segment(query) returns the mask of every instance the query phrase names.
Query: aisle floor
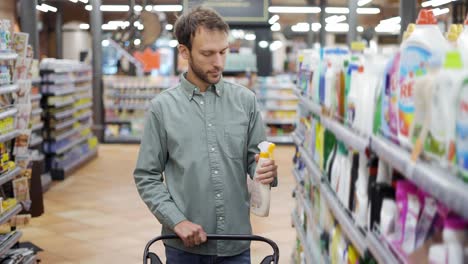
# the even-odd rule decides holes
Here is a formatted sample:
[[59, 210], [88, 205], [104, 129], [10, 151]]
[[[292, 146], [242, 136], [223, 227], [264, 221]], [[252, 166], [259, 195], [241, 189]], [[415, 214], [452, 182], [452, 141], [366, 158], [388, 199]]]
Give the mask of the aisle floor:
[[[141, 263], [144, 246], [148, 240], [160, 233], [160, 225], [141, 200], [135, 188], [132, 173], [139, 147], [131, 145], [100, 145], [99, 157], [62, 182], [56, 182], [45, 195], [45, 214], [38, 218], [34, 218], [29, 226], [21, 229], [24, 235], [22, 241], [29, 241], [43, 249], [39, 256], [44, 264], [67, 263]], [[291, 225], [291, 212], [295, 202], [291, 195], [295, 182], [291, 175], [293, 147], [280, 145], [276, 153], [276, 159], [279, 166], [280, 186], [273, 189], [270, 214], [268, 218], [251, 217], [255, 234], [262, 235], [272, 239], [278, 243], [281, 254], [280, 263], [288, 263], [295, 243], [295, 232]], [[252, 244], [252, 263], [259, 263], [262, 258], [272, 251], [267, 246], [260, 244]], [[164, 247], [160, 244], [152, 248], [161, 255]]]

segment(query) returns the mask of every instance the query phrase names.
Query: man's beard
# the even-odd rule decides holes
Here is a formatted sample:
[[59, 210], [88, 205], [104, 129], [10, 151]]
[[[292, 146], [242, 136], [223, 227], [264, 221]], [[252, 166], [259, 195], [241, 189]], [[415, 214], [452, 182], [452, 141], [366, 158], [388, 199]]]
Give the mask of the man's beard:
[[[210, 85], [218, 83], [221, 77], [221, 75], [219, 77], [216, 81], [210, 81], [208, 77], [208, 73], [206, 73], [194, 63], [193, 64], [193, 59], [192, 57], [189, 61], [189, 65], [191, 68], [193, 72], [198, 78], [206, 83], [210, 84]], [[221, 69], [220, 72], [221, 73]]]

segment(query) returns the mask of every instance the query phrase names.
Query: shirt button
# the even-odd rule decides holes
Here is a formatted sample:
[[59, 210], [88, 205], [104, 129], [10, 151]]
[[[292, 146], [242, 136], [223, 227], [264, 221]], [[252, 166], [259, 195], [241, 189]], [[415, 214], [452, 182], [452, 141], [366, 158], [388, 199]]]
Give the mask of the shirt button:
[[219, 198], [222, 196], [219, 194], [217, 194], [216, 197]]
[[212, 146], [211, 151], [214, 152], [215, 150], [214, 146], [213, 148]]
[[219, 220], [223, 220], [223, 217], [219, 217]]
[[214, 171], [214, 174], [218, 174], [218, 171]]
[[210, 127], [213, 125], [211, 123], [207, 125]]
[[199, 103], [202, 105], [205, 103], [202, 101]]

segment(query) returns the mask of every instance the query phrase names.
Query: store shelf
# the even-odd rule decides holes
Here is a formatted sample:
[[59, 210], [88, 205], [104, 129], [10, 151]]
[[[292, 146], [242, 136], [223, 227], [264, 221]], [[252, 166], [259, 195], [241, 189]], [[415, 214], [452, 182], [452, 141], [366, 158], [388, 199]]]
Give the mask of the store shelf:
[[49, 89], [46, 90], [48, 90], [45, 94], [58, 96], [62, 96], [71, 94], [75, 93], [75, 90], [74, 86], [67, 86], [67, 88], [65, 89], [57, 89], [56, 87], [54, 91], [49, 91]]
[[267, 136], [267, 140], [274, 143], [283, 144], [291, 144], [293, 143], [292, 139], [290, 135], [283, 135], [281, 136]]
[[90, 108], [92, 106], [92, 102], [88, 102], [90, 103], [86, 103], [78, 106], [75, 106], [75, 110], [78, 111], [83, 109]]
[[1, 256], [7, 253], [7, 251], [13, 247], [16, 243], [18, 243], [22, 235], [22, 232], [17, 230], [18, 231], [12, 231], [14, 232], [9, 239], [4, 242], [1, 244], [0, 245], [0, 256]]
[[109, 119], [106, 119], [105, 123], [110, 124], [127, 124], [132, 122], [132, 120], [126, 119], [113, 118]]
[[57, 124], [56, 123], [54, 127], [52, 128], [55, 130], [60, 130], [65, 128], [68, 127], [72, 126], [77, 120], [74, 118], [72, 119], [68, 120], [64, 122]]
[[31, 101], [37, 101], [41, 99], [42, 98], [42, 94], [33, 94], [35, 95], [31, 95]]
[[257, 96], [257, 100], [262, 101], [294, 101], [299, 100], [299, 98], [295, 96]]
[[293, 134], [294, 141], [299, 148], [300, 153], [302, 158], [306, 165], [311, 171], [313, 177], [320, 182], [320, 191], [324, 200], [325, 200], [333, 214], [335, 218], [339, 223], [342, 228], [343, 233], [345, 233], [347, 238], [348, 238], [363, 257], [366, 251], [365, 235], [354, 223], [354, 221], [351, 216], [341, 204], [331, 188], [328, 183], [324, 180], [320, 181], [323, 175], [320, 169], [316, 163], [311, 159], [307, 152], [302, 146], [297, 136]]
[[0, 52], [0, 60], [14, 60], [19, 56], [15, 53], [9, 52]]
[[17, 167], [16, 168], [12, 170], [7, 172], [0, 175], [0, 185], [6, 184], [5, 183], [10, 181], [21, 172], [21, 169]]
[[377, 136], [372, 136], [370, 143], [370, 149], [391, 166], [406, 176], [406, 178], [431, 195], [446, 206], [465, 218], [468, 218], [468, 184], [464, 182], [449, 171], [442, 168], [423, 161], [413, 162], [409, 152], [381, 137]]
[[66, 110], [61, 112], [54, 113], [52, 116], [57, 119], [62, 119], [73, 115], [76, 111], [76, 109], [68, 109], [70, 110]]
[[44, 127], [44, 123], [42, 122], [37, 124], [36, 124], [31, 127], [31, 130], [34, 131], [40, 130]]
[[0, 113], [0, 120], [13, 116], [14, 116], [18, 113], [18, 109], [16, 108], [11, 108], [7, 110]]
[[28, 257], [23, 261], [23, 264], [36, 264], [37, 262], [37, 257], [36, 255], [32, 255]]
[[88, 111], [76, 117], [77, 120], [83, 120], [88, 118], [92, 116], [93, 114], [91, 110], [89, 111]]
[[81, 72], [90, 71], [92, 70], [91, 66], [90, 68], [65, 68], [55, 69], [57, 68], [51, 69], [41, 69], [40, 72], [44, 74], [55, 73], [66, 73]]
[[0, 136], [0, 142], [5, 142], [13, 139], [17, 137], [18, 135], [19, 137], [20, 132], [18, 130], [14, 130], [14, 131], [1, 135]]
[[84, 155], [83, 155], [78, 159], [73, 162], [67, 166], [61, 169], [52, 169], [52, 178], [56, 180], [63, 180], [72, 173], [86, 163], [97, 157], [98, 153], [97, 148], [95, 148], [88, 153]]
[[290, 83], [287, 84], [256, 84], [254, 87], [255, 89], [260, 90], [293, 90], [296, 84]]
[[263, 110], [268, 111], [295, 111], [297, 110], [297, 106], [265, 106], [264, 105]]
[[264, 122], [265, 124], [278, 125], [284, 125], [295, 124], [296, 122], [296, 120], [292, 119], [265, 119]]
[[58, 108], [69, 105], [73, 104], [76, 101], [72, 98], [71, 98], [67, 100], [58, 101], [53, 104], [49, 104], [49, 106], [53, 106], [57, 108]]
[[2, 225], [6, 223], [14, 216], [15, 216], [20, 213], [23, 209], [22, 205], [19, 203], [16, 205], [11, 209], [6, 211], [1, 214], [0, 215], [0, 225]]
[[66, 145], [60, 148], [55, 151], [51, 152], [58, 155], [62, 154], [70, 150], [74, 147], [88, 140], [89, 136], [85, 136], [83, 137], [73, 141]]
[[84, 94], [80, 94], [76, 95], [75, 93], [74, 97], [76, 100], [85, 99], [92, 98], [92, 94], [88, 93]]
[[42, 80], [40, 77], [35, 77], [37, 78], [32, 78], [31, 81], [33, 84], [40, 84]]
[[397, 257], [393, 254], [390, 248], [386, 246], [386, 243], [377, 237], [377, 235], [373, 232], [368, 231], [366, 237], [366, 243], [370, 252], [372, 253], [373, 257], [377, 260], [379, 264], [391, 264], [400, 263], [400, 262]]
[[304, 185], [304, 181], [301, 176], [300, 176], [298, 171], [295, 168], [294, 170], [293, 168], [292, 173], [295, 179], [298, 186], [302, 186]]
[[7, 85], [1, 85], [0, 88], [0, 94], [6, 94], [15, 92], [19, 90], [19, 86], [16, 84], [9, 84]]
[[82, 77], [78, 77], [74, 79], [74, 81], [75, 83], [80, 82], [87, 82], [92, 81], [92, 76], [84, 76]]
[[314, 260], [309, 243], [307, 243], [305, 232], [302, 227], [299, 216], [298, 217], [297, 212], [293, 212], [292, 215], [293, 223], [295, 227], [300, 241], [302, 246], [306, 262], [306, 263], [311, 264], [317, 263]]
[[69, 137], [77, 133], [78, 131], [77, 127], [72, 129], [59, 135], [54, 138], [52, 138], [52, 140], [59, 141], [60, 141]]
[[75, 90], [75, 92], [80, 93], [78, 92], [83, 92], [88, 91], [93, 87], [90, 85], [86, 85], [88, 86], [81, 87], [77, 87]]
[[105, 138], [105, 143], [122, 143], [135, 144], [139, 144], [141, 140], [141, 137], [135, 136], [120, 136], [118, 137], [108, 136], [106, 137]]
[[33, 110], [32, 109], [31, 116], [35, 116], [40, 115], [43, 113], [43, 109], [42, 108], [38, 108]]
[[44, 141], [42, 137], [37, 137], [33, 139], [30, 142], [29, 147], [33, 148], [34, 147], [38, 146], [39, 145]]
[[148, 105], [109, 105], [105, 107], [106, 109], [117, 110], [121, 109], [136, 110], [146, 110], [148, 107]]

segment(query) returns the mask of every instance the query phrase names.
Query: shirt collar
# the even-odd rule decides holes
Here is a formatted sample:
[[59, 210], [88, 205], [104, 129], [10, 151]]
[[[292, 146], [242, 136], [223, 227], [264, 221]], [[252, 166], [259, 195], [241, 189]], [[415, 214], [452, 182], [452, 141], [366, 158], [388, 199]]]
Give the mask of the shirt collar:
[[[186, 73], [181, 74], [180, 81], [181, 79], [181, 85], [183, 89], [184, 93], [185, 93], [189, 100], [192, 100], [195, 93], [197, 93], [201, 90], [199, 88], [186, 79], [186, 74], [188, 73], [184, 72]], [[222, 77], [221, 80], [217, 83], [211, 86], [206, 90], [209, 91], [214, 91], [217, 96], [221, 96], [223, 87], [224, 87], [224, 81]]]

